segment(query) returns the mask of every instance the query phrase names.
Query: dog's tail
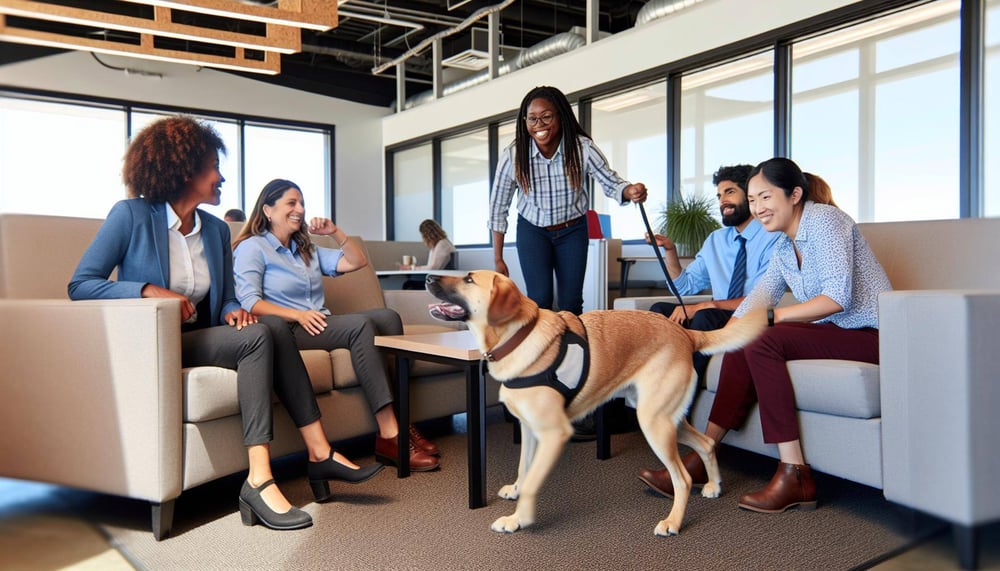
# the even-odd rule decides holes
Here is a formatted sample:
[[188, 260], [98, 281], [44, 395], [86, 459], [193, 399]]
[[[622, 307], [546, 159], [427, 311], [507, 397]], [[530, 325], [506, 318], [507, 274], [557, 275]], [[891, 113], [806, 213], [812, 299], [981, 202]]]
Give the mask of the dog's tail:
[[758, 337], [763, 331], [767, 324], [766, 310], [752, 310], [741, 317], [733, 320], [722, 329], [706, 332], [689, 330], [685, 330], [693, 341], [695, 350], [707, 354], [713, 354], [740, 349]]

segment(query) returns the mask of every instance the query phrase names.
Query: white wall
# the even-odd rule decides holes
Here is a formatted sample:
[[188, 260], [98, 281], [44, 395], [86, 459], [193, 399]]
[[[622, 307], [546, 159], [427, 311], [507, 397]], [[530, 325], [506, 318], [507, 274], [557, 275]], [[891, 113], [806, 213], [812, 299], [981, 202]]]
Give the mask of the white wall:
[[101, 67], [87, 52], [72, 52], [0, 67], [0, 85], [53, 91], [214, 111], [223, 111], [262, 117], [333, 124], [336, 128], [336, 212], [348, 231], [370, 239], [384, 239], [383, 148], [380, 121], [390, 110], [281, 87], [206, 68], [103, 55], [101, 59], [111, 65], [163, 73], [163, 79], [151, 79]]
[[706, 0], [701, 3], [670, 16], [615, 35], [513, 73], [388, 117], [383, 122], [383, 142], [387, 146], [453, 127], [473, 122], [480, 118], [515, 111], [522, 97], [532, 88], [539, 85], [554, 85], [569, 94], [704, 52], [854, 3], [848, 0]]

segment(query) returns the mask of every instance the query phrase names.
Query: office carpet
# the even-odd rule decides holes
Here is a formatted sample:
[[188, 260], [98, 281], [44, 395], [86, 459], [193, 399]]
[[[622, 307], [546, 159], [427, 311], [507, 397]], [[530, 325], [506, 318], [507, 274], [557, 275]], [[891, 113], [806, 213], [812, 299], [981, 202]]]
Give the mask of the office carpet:
[[312, 528], [287, 532], [242, 526], [236, 502], [243, 475], [232, 476], [184, 493], [177, 503], [173, 536], [161, 542], [154, 541], [149, 530], [149, 509], [143, 502], [109, 497], [80, 508], [137, 568], [154, 570], [193, 569], [575, 569], [847, 569], [864, 567], [921, 540], [934, 530], [920, 528], [913, 518], [884, 500], [880, 491], [821, 474], [817, 477], [820, 505], [816, 511], [766, 515], [737, 509], [738, 496], [765, 485], [777, 465], [773, 460], [726, 447], [720, 453], [724, 492], [718, 500], [692, 496], [680, 536], [665, 538], [653, 536], [654, 525], [667, 514], [671, 501], [649, 492], [635, 476], [641, 467], [655, 465], [655, 459], [639, 432], [614, 435], [612, 459], [597, 461], [593, 443], [571, 443], [549, 478], [538, 503], [537, 524], [511, 535], [493, 533], [488, 527], [495, 518], [513, 511], [513, 504], [496, 496], [497, 489], [515, 477], [519, 447], [512, 442], [511, 426], [495, 418], [487, 428], [489, 506], [476, 510], [467, 510], [465, 434], [448, 434], [434, 438], [443, 450], [441, 470], [398, 479], [390, 468], [361, 485], [333, 484], [336, 500], [319, 505], [313, 501], [300, 457], [277, 463], [278, 482], [291, 501], [314, 516]]

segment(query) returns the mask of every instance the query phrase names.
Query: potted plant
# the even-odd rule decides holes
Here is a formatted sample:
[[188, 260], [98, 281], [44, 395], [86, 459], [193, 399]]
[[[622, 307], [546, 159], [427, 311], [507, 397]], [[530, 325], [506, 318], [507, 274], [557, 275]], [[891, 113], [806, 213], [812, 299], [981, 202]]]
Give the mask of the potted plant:
[[678, 256], [694, 256], [701, 247], [711, 232], [721, 227], [720, 222], [713, 216], [713, 212], [716, 207], [715, 203], [710, 197], [702, 196], [694, 196], [686, 198], [682, 196], [671, 201], [664, 206], [657, 221], [657, 232], [668, 237], [676, 244]]

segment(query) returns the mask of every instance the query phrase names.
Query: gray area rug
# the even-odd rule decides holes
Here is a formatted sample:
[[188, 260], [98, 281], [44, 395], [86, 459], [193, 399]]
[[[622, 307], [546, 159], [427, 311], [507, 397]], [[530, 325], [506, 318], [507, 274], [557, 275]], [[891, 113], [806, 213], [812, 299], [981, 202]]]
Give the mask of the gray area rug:
[[681, 535], [669, 538], [654, 537], [654, 525], [668, 513], [671, 501], [648, 491], [636, 476], [639, 469], [657, 463], [639, 432], [614, 435], [612, 459], [597, 461], [594, 443], [570, 443], [546, 484], [538, 505], [538, 522], [531, 528], [506, 536], [489, 530], [492, 520], [513, 510], [513, 504], [496, 496], [499, 486], [514, 480], [519, 449], [512, 441], [510, 425], [495, 419], [488, 427], [488, 507], [467, 510], [465, 434], [445, 434], [434, 439], [443, 450], [442, 470], [400, 479], [388, 468], [370, 481], [359, 485], [334, 484], [336, 498], [322, 505], [313, 502], [301, 457], [279, 462], [276, 471], [284, 494], [314, 517], [314, 527], [286, 533], [242, 525], [236, 504], [243, 473], [184, 493], [177, 503], [173, 537], [157, 543], [149, 531], [149, 509], [143, 502], [105, 497], [79, 509], [108, 535], [113, 543], [137, 568], [154, 570], [229, 569], [654, 569], [848, 569], [866, 566], [927, 536], [906, 513], [887, 503], [879, 490], [818, 474], [819, 507], [816, 511], [766, 515], [737, 509], [738, 496], [763, 486], [774, 472], [776, 461], [729, 448], [719, 452], [724, 484], [721, 499], [691, 498]]

